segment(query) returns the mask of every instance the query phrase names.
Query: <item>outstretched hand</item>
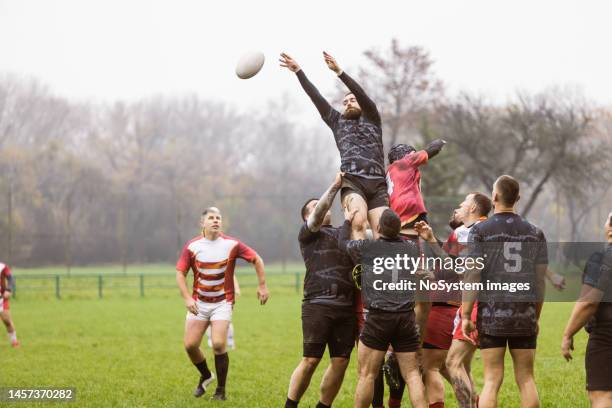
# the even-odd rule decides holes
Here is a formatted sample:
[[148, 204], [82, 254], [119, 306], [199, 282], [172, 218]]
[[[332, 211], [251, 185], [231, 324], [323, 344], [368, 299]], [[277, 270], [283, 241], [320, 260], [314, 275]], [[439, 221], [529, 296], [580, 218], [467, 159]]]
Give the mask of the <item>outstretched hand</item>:
[[292, 72], [297, 72], [301, 69], [297, 62], [290, 56], [284, 52], [280, 54], [279, 62], [281, 67], [284, 67], [288, 69]]
[[323, 51], [323, 54], [325, 62], [330, 70], [334, 71], [337, 75], [341, 75], [342, 71], [334, 57], [327, 53], [327, 52]]

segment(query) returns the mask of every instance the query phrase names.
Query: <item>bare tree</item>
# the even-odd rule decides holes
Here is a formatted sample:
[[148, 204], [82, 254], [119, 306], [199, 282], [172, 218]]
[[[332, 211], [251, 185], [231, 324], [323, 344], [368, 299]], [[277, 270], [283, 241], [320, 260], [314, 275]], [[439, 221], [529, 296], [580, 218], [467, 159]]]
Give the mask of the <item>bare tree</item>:
[[421, 117], [433, 108], [436, 104], [440, 102], [443, 95], [443, 84], [436, 76], [433, 70], [434, 61], [423, 47], [415, 46], [404, 46], [394, 37], [387, 49], [372, 48], [364, 52], [366, 59], [366, 64], [360, 68], [360, 77], [365, 81], [367, 91], [371, 93], [381, 112], [386, 145], [391, 146], [397, 143], [401, 138], [406, 139], [408, 135], [417, 133]]

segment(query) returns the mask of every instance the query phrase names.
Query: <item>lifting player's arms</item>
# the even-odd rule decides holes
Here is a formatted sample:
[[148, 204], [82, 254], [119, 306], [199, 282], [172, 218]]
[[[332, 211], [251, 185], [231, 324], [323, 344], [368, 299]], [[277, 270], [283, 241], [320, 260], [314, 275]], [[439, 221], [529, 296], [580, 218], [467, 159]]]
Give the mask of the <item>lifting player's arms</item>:
[[357, 82], [344, 72], [332, 56], [324, 52], [324, 60], [329, 69], [336, 73], [341, 81], [346, 85], [350, 92], [346, 94], [343, 101], [344, 109], [343, 114], [333, 108], [308, 79], [296, 61], [286, 53], [281, 53], [280, 64], [295, 73], [300, 83], [318, 110], [323, 120], [332, 130], [341, 158], [341, 171], [345, 173], [341, 194], [343, 207], [357, 210], [352, 227], [352, 238], [364, 240], [367, 222], [372, 227], [374, 238], [378, 238], [377, 228], [380, 216], [388, 204], [388, 198], [385, 175], [381, 119], [377, 107]]

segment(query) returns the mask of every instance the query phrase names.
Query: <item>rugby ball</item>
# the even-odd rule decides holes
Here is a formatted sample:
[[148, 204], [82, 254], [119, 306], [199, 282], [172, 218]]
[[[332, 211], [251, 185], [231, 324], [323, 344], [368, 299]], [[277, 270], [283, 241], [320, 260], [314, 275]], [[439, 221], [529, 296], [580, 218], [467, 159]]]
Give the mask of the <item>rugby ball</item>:
[[244, 54], [239, 60], [236, 67], [236, 74], [239, 78], [243, 79], [247, 79], [252, 77], [258, 73], [264, 65], [265, 60], [264, 53], [257, 51], [252, 51]]

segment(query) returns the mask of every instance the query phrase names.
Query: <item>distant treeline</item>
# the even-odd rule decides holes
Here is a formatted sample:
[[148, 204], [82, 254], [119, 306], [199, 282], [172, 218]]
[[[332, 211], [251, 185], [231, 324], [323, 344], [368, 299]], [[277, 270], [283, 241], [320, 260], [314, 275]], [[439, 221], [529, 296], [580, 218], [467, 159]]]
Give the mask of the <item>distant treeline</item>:
[[[299, 209], [306, 198], [320, 195], [333, 179], [340, 162], [331, 133], [312, 108], [312, 127], [297, 123], [290, 99], [281, 99], [244, 114], [213, 99], [156, 97], [138, 102], [107, 105], [75, 103], [56, 96], [39, 82], [6, 75], [0, 81], [0, 260], [20, 265], [164, 262], [175, 260], [178, 249], [198, 231], [199, 214], [206, 206], [215, 205], [224, 212], [226, 230], [258, 250], [267, 261], [299, 260], [296, 236], [300, 224]], [[489, 194], [493, 180], [503, 173], [515, 176], [522, 184], [521, 212], [544, 228], [550, 240], [597, 240], [602, 236], [598, 228], [609, 211], [612, 113], [581, 97], [553, 89], [538, 95], [521, 94], [502, 106], [473, 95], [446, 96], [442, 82], [434, 76], [432, 59], [421, 47], [403, 47], [394, 39], [388, 49], [365, 51], [365, 65], [354, 71], [382, 111], [386, 151], [394, 143], [410, 143], [419, 148], [438, 136], [449, 141], [443, 152], [423, 168], [423, 191], [435, 231], [445, 239], [449, 214], [469, 191], [479, 190]], [[296, 81], [295, 98], [306, 98]]]

